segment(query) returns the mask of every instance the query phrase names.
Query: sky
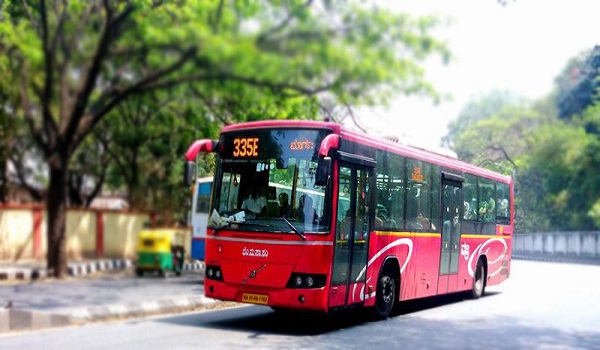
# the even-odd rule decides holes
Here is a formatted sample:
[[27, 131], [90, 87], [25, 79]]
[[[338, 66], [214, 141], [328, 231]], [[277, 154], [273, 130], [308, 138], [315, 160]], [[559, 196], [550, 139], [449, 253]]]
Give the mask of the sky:
[[362, 124], [366, 129], [386, 135], [392, 134], [404, 138], [407, 142], [425, 145], [439, 145], [442, 137], [447, 134], [447, 126], [450, 121], [455, 120], [466, 103], [495, 89], [510, 91], [531, 99], [539, 99], [552, 92], [554, 79], [559, 75], [570, 59], [600, 43], [600, 23], [597, 19], [599, 6], [596, 1], [576, 0], [507, 0], [504, 7], [494, 0], [387, 0], [380, 3], [385, 6], [414, 15], [433, 14], [443, 18], [452, 18], [452, 24], [439, 30], [435, 35], [446, 42], [453, 56], [453, 61], [445, 66], [440, 59], [428, 60], [425, 65], [427, 79], [440, 93], [452, 95], [452, 100], [435, 105], [431, 99], [398, 97], [386, 108], [372, 108], [363, 112]]

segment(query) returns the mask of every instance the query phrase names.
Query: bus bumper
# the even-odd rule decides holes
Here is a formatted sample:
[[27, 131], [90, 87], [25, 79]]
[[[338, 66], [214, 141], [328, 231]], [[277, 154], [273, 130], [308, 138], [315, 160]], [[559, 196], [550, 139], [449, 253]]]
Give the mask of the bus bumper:
[[278, 290], [254, 287], [244, 288], [240, 286], [231, 287], [222, 282], [213, 280], [205, 279], [205, 296], [211, 298], [220, 300], [269, 306], [273, 307], [327, 312], [327, 296], [326, 287], [310, 289], [291, 288], [277, 289]]

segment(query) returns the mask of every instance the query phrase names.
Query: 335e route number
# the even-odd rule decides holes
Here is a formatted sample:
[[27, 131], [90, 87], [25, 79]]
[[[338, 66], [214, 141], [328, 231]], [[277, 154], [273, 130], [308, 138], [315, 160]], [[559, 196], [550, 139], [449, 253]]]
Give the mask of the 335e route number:
[[255, 137], [253, 138], [235, 138], [233, 141], [234, 148], [233, 155], [235, 157], [258, 157], [258, 148], [259, 138]]

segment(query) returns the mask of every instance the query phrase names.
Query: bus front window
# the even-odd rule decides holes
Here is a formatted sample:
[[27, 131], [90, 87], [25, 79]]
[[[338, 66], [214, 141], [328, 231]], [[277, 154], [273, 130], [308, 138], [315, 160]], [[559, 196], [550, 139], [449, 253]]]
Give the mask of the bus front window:
[[[215, 229], [226, 225], [228, 229], [244, 231], [254, 231], [280, 233], [296, 232], [307, 233], [327, 232], [329, 219], [325, 218], [327, 212], [326, 208], [325, 186], [315, 186], [315, 173], [317, 165], [317, 157], [314, 144], [323, 137], [322, 133], [313, 130], [300, 132], [294, 129], [285, 132], [277, 131], [267, 132], [262, 138], [270, 138], [269, 152], [264, 152], [268, 157], [243, 158], [225, 157], [219, 159], [213, 211], [209, 225]], [[290, 139], [308, 139], [306, 134], [312, 136], [312, 148], [299, 150], [289, 147]], [[280, 147], [274, 148], [274, 143]]]

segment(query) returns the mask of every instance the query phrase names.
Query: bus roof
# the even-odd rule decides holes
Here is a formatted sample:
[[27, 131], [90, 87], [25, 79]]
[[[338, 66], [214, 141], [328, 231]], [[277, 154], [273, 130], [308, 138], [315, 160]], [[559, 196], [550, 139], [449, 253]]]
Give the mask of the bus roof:
[[451, 151], [445, 154], [439, 151], [426, 149], [393, 141], [382, 137], [372, 136], [365, 133], [353, 130], [337, 123], [322, 121], [298, 120], [267, 120], [263, 121], [258, 121], [234, 124], [226, 126], [222, 129], [223, 133], [234, 131], [253, 129], [278, 128], [304, 128], [327, 129], [339, 135], [344, 139], [367, 145], [405, 156], [431, 162], [447, 168], [463, 171], [495, 180], [506, 183], [512, 183], [511, 177], [462, 161], [451, 156]]

